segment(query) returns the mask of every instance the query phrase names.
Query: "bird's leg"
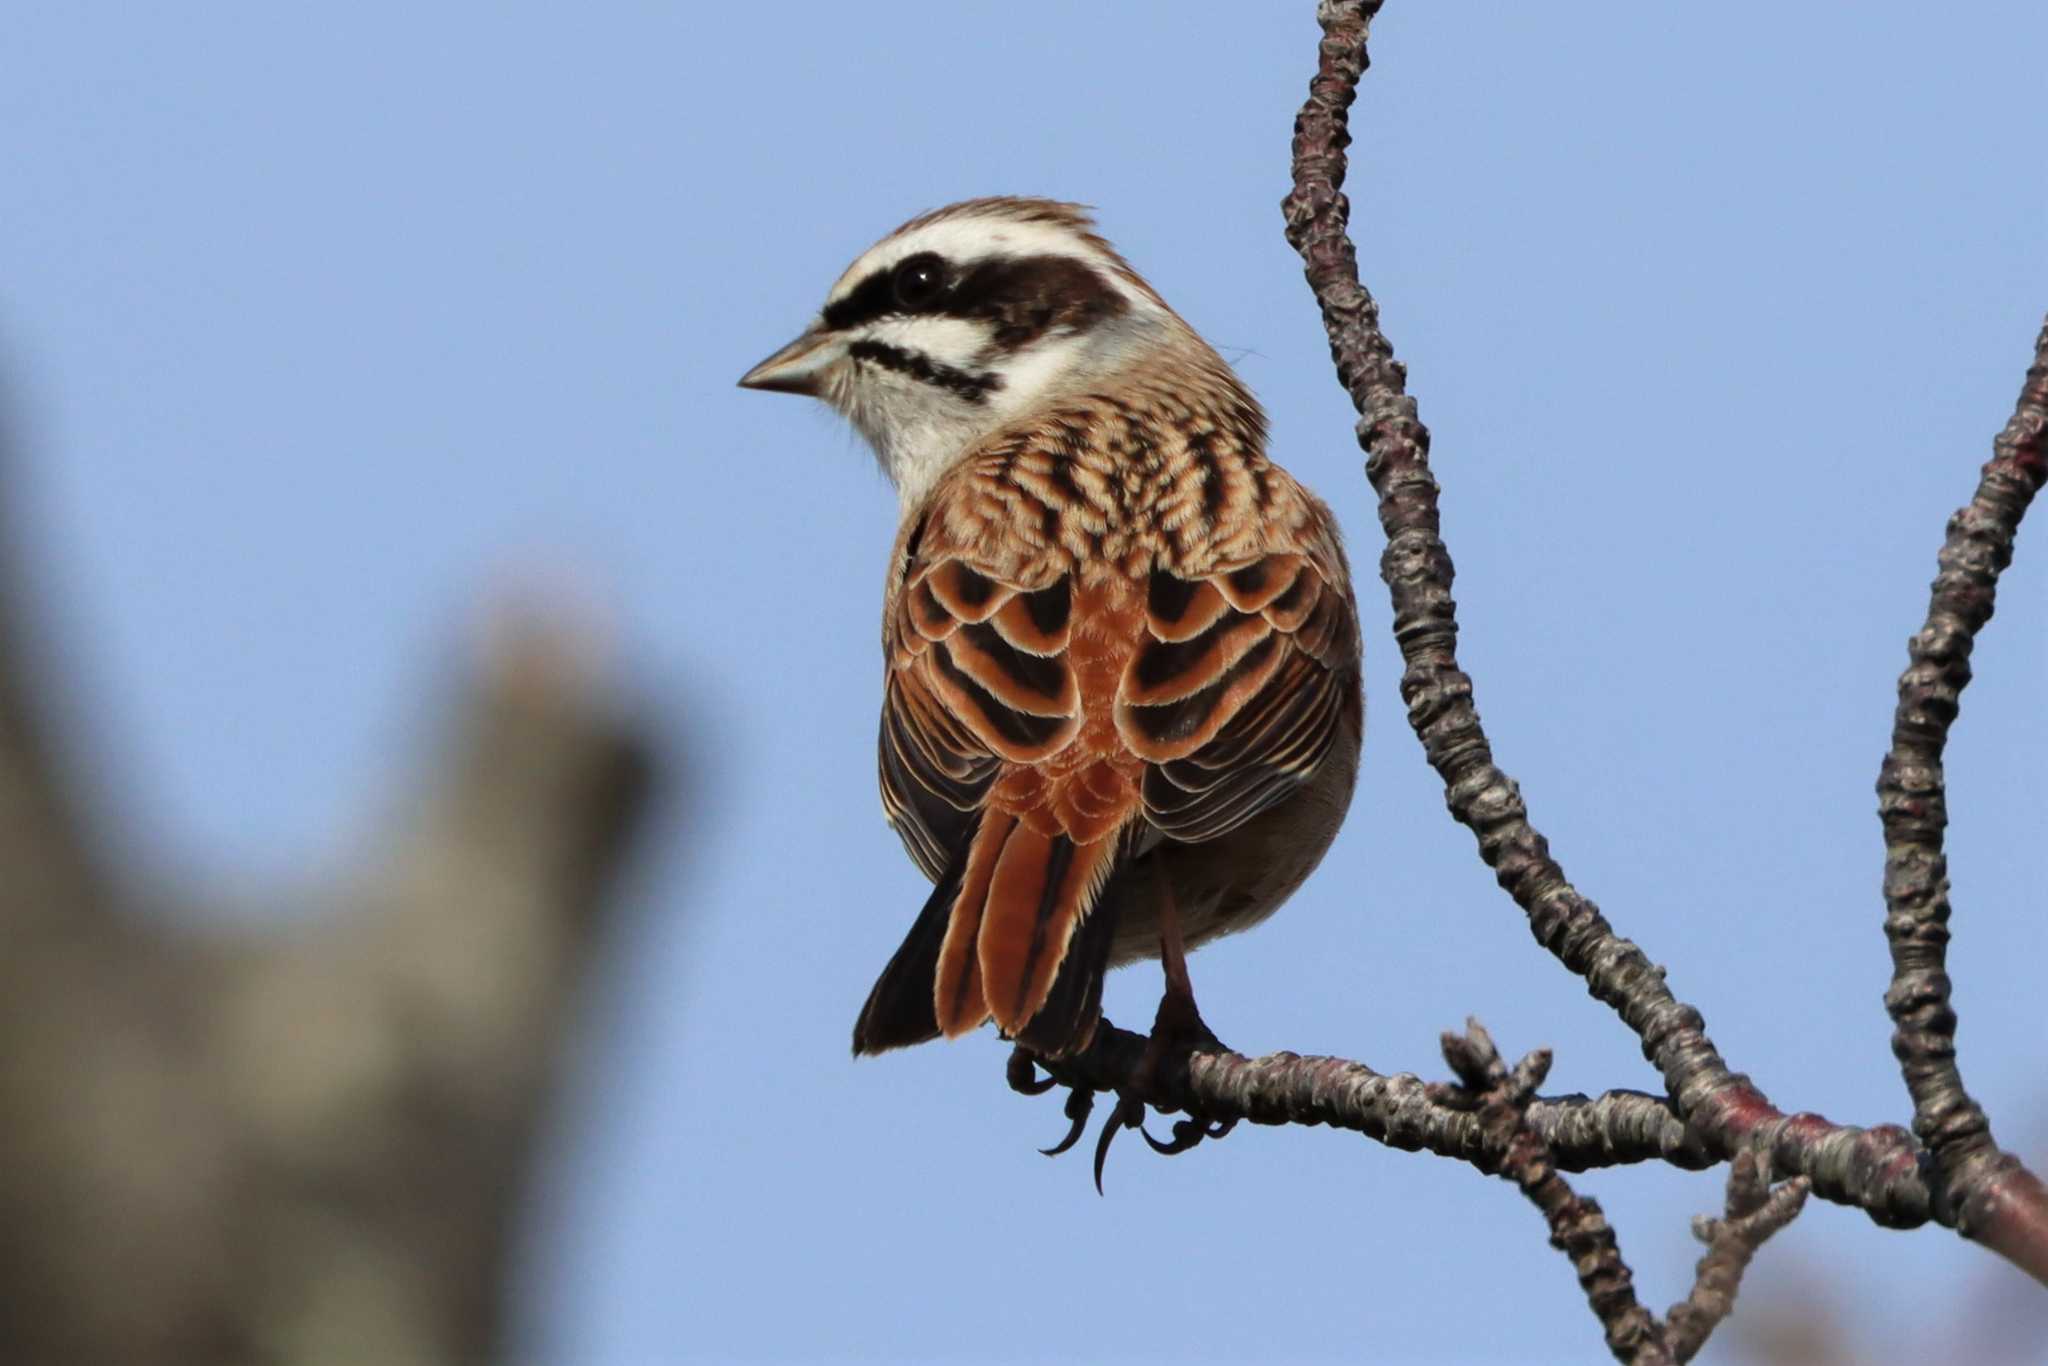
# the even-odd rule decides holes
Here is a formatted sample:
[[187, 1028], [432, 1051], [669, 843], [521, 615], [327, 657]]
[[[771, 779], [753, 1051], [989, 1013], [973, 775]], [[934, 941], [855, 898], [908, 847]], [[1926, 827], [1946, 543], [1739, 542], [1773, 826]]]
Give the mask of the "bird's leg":
[[1150, 1066], [1157, 1067], [1172, 1044], [1221, 1046], [1220, 1042], [1204, 1022], [1197, 1007], [1187, 966], [1185, 943], [1171, 883], [1162, 871], [1159, 877], [1160, 899], [1158, 917], [1164, 989], [1146, 1057]]
[[[1201, 1049], [1220, 1049], [1224, 1047], [1202, 1018], [1196, 1003], [1187, 967], [1185, 941], [1170, 882], [1162, 869], [1158, 878], [1159, 896], [1158, 919], [1164, 989], [1153, 1027], [1137, 1068], [1143, 1092], [1158, 1096], [1165, 1090], [1163, 1072], [1169, 1058]], [[1212, 1122], [1194, 1115], [1174, 1123], [1171, 1140], [1156, 1140], [1143, 1126], [1146, 1103], [1141, 1092], [1120, 1092], [1117, 1106], [1105, 1124], [1095, 1153], [1095, 1174], [1098, 1191], [1109, 1146], [1118, 1128], [1136, 1128], [1155, 1151], [1168, 1156], [1186, 1151], [1206, 1138], [1220, 1138], [1229, 1132], [1235, 1121]]]

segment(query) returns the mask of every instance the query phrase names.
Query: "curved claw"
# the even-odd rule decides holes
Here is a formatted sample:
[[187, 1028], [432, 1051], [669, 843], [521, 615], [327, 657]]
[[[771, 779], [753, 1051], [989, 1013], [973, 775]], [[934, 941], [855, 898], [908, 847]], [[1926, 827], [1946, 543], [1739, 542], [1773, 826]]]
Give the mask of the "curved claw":
[[[1070, 1092], [1063, 1111], [1070, 1121], [1071, 1126], [1065, 1137], [1052, 1147], [1040, 1149], [1041, 1153], [1049, 1157], [1056, 1157], [1071, 1149], [1078, 1141], [1085, 1130], [1094, 1102], [1094, 1092], [1078, 1087]], [[1049, 1078], [1045, 1086], [1052, 1085]]]
[[1094, 1156], [1094, 1180], [1099, 1197], [1103, 1192], [1102, 1178], [1107, 1154], [1115, 1133], [1122, 1127], [1136, 1128], [1143, 1132], [1144, 1102], [1134, 1097], [1120, 1096], [1117, 1105], [1104, 1125]]
[[1187, 1151], [1206, 1139], [1219, 1139], [1225, 1136], [1235, 1127], [1236, 1121], [1232, 1119], [1213, 1121], [1190, 1117], [1176, 1122], [1173, 1126], [1171, 1140], [1163, 1141], [1155, 1138], [1147, 1131], [1141, 1128], [1141, 1133], [1155, 1152], [1164, 1155], [1176, 1155]]
[[1195, 1146], [1207, 1136], [1205, 1124], [1194, 1120], [1181, 1120], [1172, 1125], [1172, 1139], [1163, 1141], [1152, 1136], [1149, 1131], [1141, 1127], [1140, 1132], [1153, 1151], [1162, 1155], [1176, 1155], [1184, 1152]]
[[1007, 1081], [1013, 1090], [1026, 1095], [1041, 1095], [1058, 1084], [1055, 1078], [1049, 1074], [1042, 1079], [1038, 1078], [1036, 1061], [1032, 1054], [1020, 1046], [1014, 1049], [1007, 1065]]

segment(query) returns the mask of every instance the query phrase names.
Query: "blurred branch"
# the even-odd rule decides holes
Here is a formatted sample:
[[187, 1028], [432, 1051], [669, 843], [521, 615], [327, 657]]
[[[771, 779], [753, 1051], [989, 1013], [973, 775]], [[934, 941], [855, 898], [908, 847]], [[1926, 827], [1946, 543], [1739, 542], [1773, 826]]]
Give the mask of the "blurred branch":
[[63, 785], [18, 627], [0, 620], [0, 959], [0, 1303], [0, 1361], [479, 1360], [502, 1353], [504, 1266], [537, 1124], [551, 1095], [575, 992], [650, 793], [651, 749], [638, 727], [618, 717], [594, 666], [560, 629], [531, 621], [506, 632], [455, 706], [456, 734], [440, 746], [419, 793], [344, 885], [307, 898], [325, 913], [292, 917], [292, 928], [202, 934], [157, 920], [106, 914], [112, 877], [85, 852], [95, 846]]
[[[83, 920], [105, 911], [111, 892], [90, 848], [76, 796], [60, 771], [47, 715], [39, 699], [32, 605], [19, 601], [12, 588], [26, 580], [15, 560], [19, 550], [0, 526], [0, 866], [7, 870], [0, 882], [0, 935], [84, 932]], [[17, 432], [4, 384], [0, 384], [0, 477], [15, 467]], [[8, 509], [0, 502], [0, 519]]]

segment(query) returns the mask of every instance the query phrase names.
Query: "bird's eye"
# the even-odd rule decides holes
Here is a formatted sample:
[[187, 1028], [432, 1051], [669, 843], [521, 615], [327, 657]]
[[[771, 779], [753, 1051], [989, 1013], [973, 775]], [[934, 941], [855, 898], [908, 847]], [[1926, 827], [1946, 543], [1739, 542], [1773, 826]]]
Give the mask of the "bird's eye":
[[892, 278], [893, 293], [898, 307], [908, 311], [915, 311], [931, 305], [944, 290], [946, 282], [944, 261], [934, 253], [920, 253], [907, 258], [895, 268]]

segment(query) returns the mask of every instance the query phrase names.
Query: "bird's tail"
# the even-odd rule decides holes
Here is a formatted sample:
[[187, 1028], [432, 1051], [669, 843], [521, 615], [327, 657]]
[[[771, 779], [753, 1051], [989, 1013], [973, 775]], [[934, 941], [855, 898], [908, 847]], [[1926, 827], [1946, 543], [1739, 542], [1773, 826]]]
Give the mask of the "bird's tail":
[[988, 809], [971, 839], [940, 879], [917, 921], [873, 988], [854, 1029], [854, 1051], [858, 1055], [969, 1032], [993, 1017], [1005, 1034], [1047, 1055], [1062, 1055], [1083, 1049], [1094, 1033], [1119, 903], [1120, 876], [1129, 864], [1122, 832], [1080, 845], [1063, 833], [1047, 834], [1014, 815]]

